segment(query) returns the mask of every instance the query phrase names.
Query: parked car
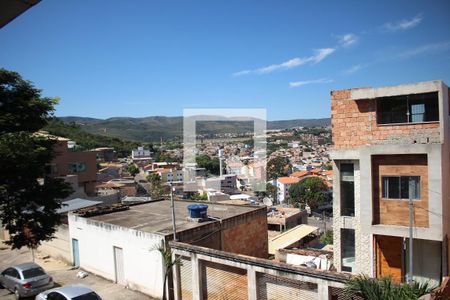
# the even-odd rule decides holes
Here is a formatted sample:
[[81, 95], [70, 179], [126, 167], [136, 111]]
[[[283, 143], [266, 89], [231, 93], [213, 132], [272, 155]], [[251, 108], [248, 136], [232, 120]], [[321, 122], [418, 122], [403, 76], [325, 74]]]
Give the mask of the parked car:
[[0, 284], [5, 288], [9, 290], [15, 294], [16, 299], [23, 297], [35, 296], [43, 291], [53, 288], [54, 284], [52, 277], [47, 274], [42, 267], [35, 263], [28, 263], [20, 264], [6, 269], [0, 273]]
[[102, 300], [101, 297], [88, 287], [80, 284], [75, 285], [69, 285], [45, 291], [36, 296], [35, 300]]

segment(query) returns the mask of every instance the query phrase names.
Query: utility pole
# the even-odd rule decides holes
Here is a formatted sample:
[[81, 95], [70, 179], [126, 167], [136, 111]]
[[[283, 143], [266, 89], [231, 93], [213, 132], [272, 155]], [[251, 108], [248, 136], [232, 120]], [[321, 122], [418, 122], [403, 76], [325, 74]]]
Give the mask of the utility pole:
[[412, 194], [415, 188], [414, 186], [414, 182], [410, 176], [409, 181], [409, 270], [408, 283], [412, 283], [413, 281], [413, 208], [414, 210], [413, 203], [413, 196]]
[[173, 191], [172, 182], [169, 182], [170, 192], [171, 205], [172, 217], [173, 236], [173, 240], [176, 241], [177, 241], [176, 231], [175, 214], [174, 202], [173, 195]]

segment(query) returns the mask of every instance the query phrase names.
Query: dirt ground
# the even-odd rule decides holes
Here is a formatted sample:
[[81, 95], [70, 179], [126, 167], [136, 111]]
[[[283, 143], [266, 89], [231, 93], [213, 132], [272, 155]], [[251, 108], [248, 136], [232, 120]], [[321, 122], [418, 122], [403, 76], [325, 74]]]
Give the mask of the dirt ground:
[[[44, 268], [53, 278], [56, 284], [61, 285], [59, 286], [70, 284], [83, 284], [89, 287], [95, 291], [105, 300], [144, 300], [155, 299], [138, 292], [130, 290], [122, 286], [97, 276], [90, 274], [86, 277], [81, 279], [76, 277], [77, 273], [81, 270], [75, 269], [61, 261], [56, 260], [50, 257], [37, 253], [35, 256], [35, 262]], [[6, 268], [13, 265], [32, 261], [32, 253], [27, 249], [15, 250], [11, 250], [6, 246], [0, 242], [0, 272]], [[0, 299], [4, 300], [14, 299], [14, 295], [5, 289], [0, 289]]]

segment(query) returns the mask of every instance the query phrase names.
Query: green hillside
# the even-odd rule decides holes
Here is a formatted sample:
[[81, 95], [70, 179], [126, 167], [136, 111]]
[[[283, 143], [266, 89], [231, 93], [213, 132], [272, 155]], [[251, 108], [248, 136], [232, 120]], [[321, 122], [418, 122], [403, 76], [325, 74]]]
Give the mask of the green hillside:
[[[88, 118], [70, 116], [72, 117], [62, 117], [58, 120], [71, 124], [76, 124], [78, 129], [92, 134], [139, 142], [153, 142], [162, 140], [182, 140], [182, 135], [183, 117], [169, 117], [159, 116], [140, 118], [118, 117], [103, 119]], [[198, 122], [196, 130], [198, 134], [237, 133], [253, 132], [253, 122], [237, 121], [239, 120], [231, 119], [226, 121], [206, 121]], [[301, 126], [306, 127], [320, 127], [327, 126], [331, 123], [328, 117], [323, 119], [303, 119], [293, 120], [271, 121], [267, 122], [267, 129], [282, 129]]]

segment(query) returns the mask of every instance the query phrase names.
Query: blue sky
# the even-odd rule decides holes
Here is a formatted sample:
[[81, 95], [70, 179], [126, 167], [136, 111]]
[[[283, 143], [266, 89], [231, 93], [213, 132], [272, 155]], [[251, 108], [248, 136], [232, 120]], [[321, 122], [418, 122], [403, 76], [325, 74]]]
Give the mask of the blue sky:
[[62, 99], [55, 112], [59, 116], [73, 115], [104, 118], [116, 116], [138, 117], [160, 115], [174, 116], [181, 115], [183, 108], [267, 108], [269, 120], [330, 117], [330, 91], [343, 88], [394, 85], [404, 83], [441, 79], [450, 85], [450, 1], [205, 1], [68, 1], [46, 0], [31, 9], [0, 30], [0, 67], [16, 71], [42, 89], [45, 96], [58, 96]]

